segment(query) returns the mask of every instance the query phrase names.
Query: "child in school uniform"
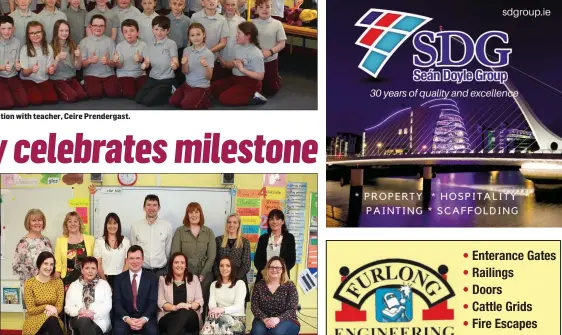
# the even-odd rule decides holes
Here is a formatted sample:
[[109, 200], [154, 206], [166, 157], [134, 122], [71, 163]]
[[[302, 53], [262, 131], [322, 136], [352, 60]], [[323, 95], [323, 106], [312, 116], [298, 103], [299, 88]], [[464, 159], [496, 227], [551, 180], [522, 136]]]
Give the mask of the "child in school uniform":
[[[225, 48], [220, 51], [219, 56], [222, 62], [229, 62], [233, 60], [234, 56], [234, 49], [236, 45], [236, 38], [238, 30], [238, 25], [246, 20], [237, 14], [237, 0], [224, 0], [225, 18], [227, 22], [229, 33], [227, 39], [227, 44]], [[222, 66], [220, 61], [215, 64], [215, 67], [213, 73], [213, 79], [216, 80], [226, 78], [232, 76], [232, 70]]]
[[152, 20], [159, 15], [155, 11], [155, 0], [142, 0], [141, 4], [143, 8], [143, 11], [136, 20], [138, 24], [139, 30], [139, 34], [138, 38], [148, 44], [152, 42], [154, 38], [152, 31]]
[[118, 32], [117, 37], [115, 41], [117, 44], [124, 40], [124, 39], [121, 27], [122, 22], [127, 19], [131, 19], [136, 20], [139, 15], [140, 17], [141, 13], [135, 6], [131, 5], [131, 0], [116, 0], [117, 6], [114, 6], [111, 10], [118, 18]]
[[34, 21], [39, 21], [39, 17], [29, 8], [30, 0], [15, 0], [17, 7], [14, 11], [8, 15], [13, 18], [14, 22], [15, 36], [23, 45], [26, 40], [26, 34], [25, 34], [28, 23]]
[[139, 31], [138, 23], [134, 20], [130, 19], [126, 19], [122, 24], [122, 33], [125, 39], [117, 45], [115, 58], [117, 77], [122, 91], [123, 97], [130, 99], [134, 99], [139, 89], [143, 87], [147, 79], [145, 72], [141, 69], [142, 59], [142, 54], [148, 45], [145, 42], [138, 39]]
[[39, 18], [39, 22], [41, 22], [45, 28], [46, 32], [47, 43], [51, 43], [53, 36], [53, 28], [55, 24], [58, 20], [67, 20], [66, 14], [57, 9], [56, 6], [57, 0], [45, 0], [45, 6], [43, 10], [38, 14]]
[[41, 23], [37, 21], [32, 21], [27, 26], [26, 34], [28, 38], [21, 49], [20, 54], [21, 69], [20, 74], [29, 103], [33, 105], [49, 104], [53, 104], [57, 102], [57, 95], [52, 82], [48, 79], [54, 72], [54, 53], [52, 47], [47, 43], [45, 30]]
[[143, 62], [140, 68], [144, 70], [150, 67], [149, 77], [145, 84], [138, 92], [135, 98], [137, 103], [147, 106], [153, 106], [167, 103], [170, 95], [174, 78], [174, 71], [179, 67], [179, 63], [176, 43], [167, 37], [170, 29], [170, 19], [165, 16], [159, 16], [154, 18], [152, 23], [153, 33], [155, 38], [153, 42], [148, 44], [146, 49], [142, 52]]
[[[96, 6], [97, 4], [96, 0], [83, 0], [81, 1], [85, 1], [86, 10], [89, 12], [93, 10]], [[110, 9], [112, 8], [114, 4], [113, 4], [112, 0], [106, 0], [106, 6]]]
[[[219, 52], [226, 46], [228, 34], [229, 34], [228, 25], [224, 16], [217, 13], [217, 0], [201, 0], [204, 7], [203, 9], [193, 14], [191, 18], [191, 23], [200, 23], [205, 27], [206, 35], [206, 44], [210, 51], [214, 53], [215, 59], [218, 61]], [[215, 77], [211, 80], [214, 81]]]
[[112, 98], [116, 98], [121, 96], [121, 89], [113, 68], [116, 67], [113, 58], [115, 51], [115, 42], [104, 34], [104, 29], [106, 20], [104, 16], [98, 14], [93, 16], [90, 22], [90, 28], [93, 34], [85, 38], [80, 42], [80, 51], [82, 55], [82, 63], [84, 79], [84, 88], [89, 98], [94, 99], [100, 99], [105, 95]]
[[265, 66], [265, 73], [263, 81], [263, 87], [262, 91], [264, 95], [274, 95], [279, 91], [282, 85], [281, 77], [279, 76], [278, 65], [278, 53], [284, 48], [287, 38], [282, 23], [271, 18], [271, 0], [256, 0], [256, 9], [259, 17], [252, 20], [258, 29], [258, 37], [264, 58]]
[[76, 78], [76, 71], [81, 69], [82, 65], [82, 59], [80, 50], [74, 41], [71, 36], [71, 28], [69, 23], [64, 20], [58, 20], [54, 26], [54, 37], [51, 45], [53, 49], [55, 57], [55, 71], [50, 77], [60, 101], [72, 103], [86, 99], [86, 93], [81, 85]]
[[[36, 0], [29, 0], [29, 1], [26, 7], [28, 9], [36, 14], [38, 1]], [[15, 11], [20, 5], [18, 4], [18, 0], [8, 0], [8, 4], [10, 11], [10, 13]], [[15, 7], [14, 5], [15, 3]]]
[[12, 17], [6, 16], [0, 16], [0, 109], [10, 109], [14, 107], [24, 107], [28, 105], [28, 99], [22, 82], [17, 75], [19, 70], [22, 68], [19, 60], [20, 56], [21, 43], [14, 35], [14, 21]]
[[105, 36], [110, 37], [114, 41], [116, 40], [118, 32], [120, 22], [118, 17], [115, 12], [111, 11], [107, 6], [106, 0], [96, 0], [96, 7], [92, 10], [87, 13], [85, 20], [86, 36], [90, 37], [93, 33], [90, 28], [91, 28], [90, 22], [91, 22], [93, 16], [100, 15], [104, 17], [106, 22], [104, 28], [105, 28], [104, 32]]
[[81, 2], [84, 0], [70, 0], [70, 6], [62, 11], [67, 15], [67, 20], [70, 26], [71, 33], [71, 37], [74, 42], [78, 43], [86, 36], [85, 33], [86, 17], [87, 13], [86, 9], [81, 7]]
[[[178, 47], [178, 55], [183, 55], [183, 52], [188, 43], [188, 36], [187, 31], [190, 24], [190, 18], [184, 14], [185, 0], [171, 0], [171, 12], [167, 16], [170, 20], [170, 31], [168, 37], [176, 43]], [[185, 81], [185, 76], [182, 72], [181, 68], [178, 68], [175, 72], [174, 88], [180, 87]]]
[[[73, 1], [71, 0], [60, 0], [60, 10], [66, 13], [66, 9], [70, 8], [72, 6], [71, 2]], [[78, 8], [83, 9], [87, 12], [86, 6], [85, 4], [85, 0], [79, 0], [78, 3]]]
[[215, 81], [211, 85], [212, 95], [219, 100], [221, 104], [229, 106], [241, 106], [253, 104], [261, 104], [267, 101], [260, 93], [265, 70], [264, 69], [263, 55], [259, 47], [257, 27], [251, 22], [243, 22], [238, 26], [237, 39], [237, 43], [233, 60], [222, 64], [223, 67], [232, 68], [233, 76]]
[[205, 29], [200, 23], [192, 23], [189, 28], [188, 33], [191, 45], [184, 50], [181, 62], [182, 64], [182, 70], [186, 75], [186, 82], [181, 85], [174, 93], [169, 101], [170, 105], [184, 109], [207, 109], [211, 106], [210, 97], [210, 81], [213, 74], [214, 58], [214, 54], [205, 46]]

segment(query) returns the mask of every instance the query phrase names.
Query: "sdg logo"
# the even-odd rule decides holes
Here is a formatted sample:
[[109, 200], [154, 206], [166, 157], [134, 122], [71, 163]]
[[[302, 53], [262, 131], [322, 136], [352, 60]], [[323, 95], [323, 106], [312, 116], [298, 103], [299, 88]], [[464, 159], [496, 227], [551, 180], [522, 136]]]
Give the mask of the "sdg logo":
[[356, 22], [355, 26], [363, 27], [367, 28], [356, 42], [355, 44], [363, 47], [369, 50], [365, 55], [359, 66], [359, 68], [376, 78], [386, 63], [404, 42], [413, 34], [432, 19], [424, 16], [408, 13], [395, 11], [376, 9], [371, 9]]
[[[385, 65], [402, 44], [413, 34], [413, 46], [419, 54], [413, 55], [413, 65], [420, 68], [436, 67], [438, 68], [451, 67], [455, 68], [464, 67], [476, 59], [480, 65], [494, 69], [509, 65], [509, 56], [513, 51], [508, 48], [496, 48], [492, 56], [488, 55], [486, 51], [487, 43], [492, 39], [500, 40], [504, 44], [508, 44], [509, 38], [507, 33], [500, 31], [489, 31], [484, 33], [475, 40], [465, 32], [459, 31], [444, 31], [434, 32], [425, 30], [416, 32], [433, 18], [403, 12], [375, 9], [371, 9], [357, 21], [355, 25], [366, 28], [355, 44], [368, 49], [360, 64], [359, 68], [376, 78]], [[453, 73], [454, 80], [449, 79], [451, 71], [447, 69], [436, 73], [431, 69], [422, 75], [420, 69], [416, 69], [414, 80], [439, 82], [443, 81], [468, 82], [474, 80], [478, 81], [505, 82], [507, 78], [507, 72], [495, 73], [491, 71], [478, 70], [465, 76], [461, 79], [455, 79], [459, 74], [467, 71], [458, 71]], [[451, 50], [454, 43], [463, 48], [464, 54], [461, 59], [452, 59]]]

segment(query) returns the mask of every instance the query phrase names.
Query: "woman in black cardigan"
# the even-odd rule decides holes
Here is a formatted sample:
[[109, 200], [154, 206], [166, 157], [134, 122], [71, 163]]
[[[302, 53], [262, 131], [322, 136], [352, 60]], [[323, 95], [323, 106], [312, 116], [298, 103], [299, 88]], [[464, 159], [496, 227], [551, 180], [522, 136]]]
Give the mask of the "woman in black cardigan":
[[284, 214], [281, 210], [275, 209], [268, 214], [268, 233], [260, 236], [254, 258], [254, 264], [258, 272], [256, 278], [256, 283], [262, 279], [262, 272], [268, 260], [275, 256], [279, 256], [285, 261], [287, 269], [287, 274], [289, 274], [291, 269], [295, 266], [296, 258], [295, 237], [289, 232], [285, 223]]

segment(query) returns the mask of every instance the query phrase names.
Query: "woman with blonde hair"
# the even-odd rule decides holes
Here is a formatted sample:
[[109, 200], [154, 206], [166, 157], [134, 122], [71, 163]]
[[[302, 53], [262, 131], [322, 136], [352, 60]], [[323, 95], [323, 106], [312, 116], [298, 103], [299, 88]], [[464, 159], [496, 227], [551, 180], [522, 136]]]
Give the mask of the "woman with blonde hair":
[[79, 278], [81, 274], [81, 265], [83, 260], [89, 256], [93, 256], [95, 241], [94, 236], [83, 234], [84, 226], [81, 218], [77, 212], [73, 211], [68, 213], [65, 218], [63, 224], [63, 235], [57, 239], [55, 250], [56, 269], [55, 276], [62, 279], [66, 290], [70, 284]]
[[[227, 217], [224, 234], [217, 237], [216, 242], [217, 251], [216, 252], [216, 259], [213, 270], [216, 279], [220, 278], [220, 271], [219, 263], [222, 258], [227, 256], [231, 259], [233, 268], [236, 268], [234, 275], [237, 280], [241, 280], [245, 283], [246, 289], [248, 292], [247, 275], [251, 267], [250, 252], [250, 244], [249, 240], [242, 236], [241, 217], [237, 214], [232, 214]], [[249, 292], [246, 297], [246, 302], [249, 302]]]
[[[171, 253], [181, 252], [188, 258], [188, 271], [198, 277], [201, 283], [204, 300], [204, 307], [208, 304], [210, 286], [213, 279], [212, 268], [215, 261], [216, 251], [216, 246], [215, 237], [213, 231], [204, 225], [204, 216], [200, 203], [193, 202], [188, 204], [183, 222], [184, 226], [177, 228], [172, 241]], [[203, 315], [207, 314], [204, 311]]]
[[28, 232], [18, 243], [13, 258], [12, 267], [14, 275], [18, 275], [22, 284], [28, 279], [38, 274], [38, 270], [36, 264], [37, 257], [44, 251], [52, 252], [52, 246], [49, 238], [42, 235], [42, 231], [46, 228], [46, 218], [44, 213], [39, 209], [30, 209], [27, 213], [24, 220], [24, 227]]
[[293, 282], [289, 280], [287, 268], [283, 259], [278, 256], [273, 256], [267, 263], [264, 270], [262, 271], [263, 279], [255, 284], [252, 293], [251, 308], [254, 318], [250, 335], [272, 335], [276, 334], [293, 335], [297, 335], [300, 330], [300, 324], [297, 318], [298, 298], [298, 293], [296, 287]]

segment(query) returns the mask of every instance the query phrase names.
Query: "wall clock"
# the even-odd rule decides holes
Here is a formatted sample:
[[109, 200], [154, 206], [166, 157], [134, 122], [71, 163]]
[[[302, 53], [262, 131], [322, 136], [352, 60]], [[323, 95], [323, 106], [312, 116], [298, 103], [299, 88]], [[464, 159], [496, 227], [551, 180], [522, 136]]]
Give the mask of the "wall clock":
[[122, 174], [118, 174], [118, 179], [119, 183], [123, 186], [133, 186], [137, 181], [138, 176], [137, 175], [136, 173], [129, 173], [131, 174], [124, 173], [120, 173]]

